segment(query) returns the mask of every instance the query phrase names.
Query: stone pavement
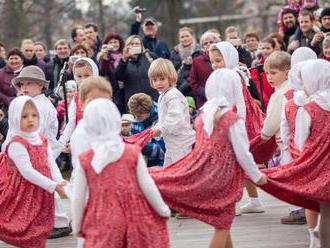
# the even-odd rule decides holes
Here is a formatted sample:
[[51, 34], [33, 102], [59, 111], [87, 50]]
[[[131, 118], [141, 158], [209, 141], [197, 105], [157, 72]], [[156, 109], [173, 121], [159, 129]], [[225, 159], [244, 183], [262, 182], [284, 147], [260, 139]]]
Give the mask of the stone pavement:
[[[264, 193], [261, 193], [261, 198], [265, 206], [266, 212], [261, 214], [249, 214], [236, 217], [232, 229], [232, 235], [235, 248], [308, 248], [308, 234], [306, 225], [299, 226], [295, 225], [292, 226], [280, 224], [279, 219], [288, 214], [288, 208], [286, 204]], [[168, 223], [172, 248], [207, 248], [213, 232], [213, 228], [201, 222], [192, 219], [182, 220], [178, 220], [171, 218]], [[73, 236], [47, 241], [47, 248], [71, 248], [76, 247], [76, 240]], [[0, 248], [5, 248], [13, 247], [0, 242]], [[245, 196], [240, 204], [242, 205], [247, 201]], [[69, 203], [65, 199], [65, 203], [67, 210], [69, 207]]]

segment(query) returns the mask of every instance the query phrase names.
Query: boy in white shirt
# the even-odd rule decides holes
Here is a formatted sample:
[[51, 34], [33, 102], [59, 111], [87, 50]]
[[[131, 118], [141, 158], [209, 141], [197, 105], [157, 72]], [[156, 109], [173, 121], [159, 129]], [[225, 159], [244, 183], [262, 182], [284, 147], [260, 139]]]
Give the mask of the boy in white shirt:
[[165, 144], [166, 150], [164, 162], [164, 166], [175, 162], [190, 152], [195, 141], [195, 131], [191, 128], [188, 103], [183, 94], [175, 87], [177, 80], [177, 74], [171, 61], [161, 58], [152, 61], [148, 72], [148, 76], [152, 87], [156, 89], [160, 92], [160, 96], [158, 100], [158, 115], [159, 117], [158, 122], [153, 129], [154, 137], [161, 136], [163, 137]]

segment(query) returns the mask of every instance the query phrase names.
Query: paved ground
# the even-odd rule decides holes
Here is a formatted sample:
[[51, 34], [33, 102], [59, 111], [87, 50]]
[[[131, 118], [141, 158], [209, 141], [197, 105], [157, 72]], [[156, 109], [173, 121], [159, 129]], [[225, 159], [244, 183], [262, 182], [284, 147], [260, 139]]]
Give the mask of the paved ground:
[[[287, 205], [263, 193], [261, 196], [267, 212], [260, 214], [252, 214], [236, 217], [232, 228], [232, 232], [234, 247], [239, 248], [308, 248], [308, 236], [306, 226], [290, 226], [280, 224], [279, 219], [288, 213]], [[176, 248], [202, 248], [207, 247], [213, 231], [212, 227], [193, 219], [183, 220], [178, 220], [171, 218], [168, 224], [170, 233], [171, 247]], [[67, 248], [76, 247], [76, 241], [74, 237], [70, 237], [62, 238], [54, 240], [50, 240], [47, 244], [47, 248]], [[0, 248], [9, 247], [13, 247], [0, 242]], [[244, 197], [241, 204], [247, 200]], [[65, 202], [67, 208], [69, 202]]]

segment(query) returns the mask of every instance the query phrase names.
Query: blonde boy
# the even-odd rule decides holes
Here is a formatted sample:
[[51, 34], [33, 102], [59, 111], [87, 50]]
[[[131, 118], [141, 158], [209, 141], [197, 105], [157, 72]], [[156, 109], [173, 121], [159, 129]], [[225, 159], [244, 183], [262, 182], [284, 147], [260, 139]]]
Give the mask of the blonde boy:
[[162, 136], [164, 140], [166, 149], [164, 164], [165, 166], [178, 160], [190, 151], [195, 141], [195, 133], [190, 124], [189, 108], [186, 100], [180, 91], [176, 89], [177, 75], [176, 71], [171, 61], [161, 58], [152, 61], [148, 72], [148, 76], [150, 80], [151, 86], [160, 92], [160, 96], [158, 100], [158, 122], [153, 129], [154, 137]]
[[269, 139], [275, 135], [277, 143], [280, 149], [283, 149], [281, 140], [280, 135], [280, 131], [281, 115], [283, 106], [283, 102], [285, 98], [284, 94], [290, 89], [288, 81], [288, 73], [290, 69], [290, 63], [291, 57], [288, 53], [280, 51], [276, 51], [271, 54], [266, 60], [264, 64], [264, 69], [266, 73], [269, 84], [275, 89], [275, 93], [273, 93], [268, 104], [266, 117], [261, 133], [263, 139]]

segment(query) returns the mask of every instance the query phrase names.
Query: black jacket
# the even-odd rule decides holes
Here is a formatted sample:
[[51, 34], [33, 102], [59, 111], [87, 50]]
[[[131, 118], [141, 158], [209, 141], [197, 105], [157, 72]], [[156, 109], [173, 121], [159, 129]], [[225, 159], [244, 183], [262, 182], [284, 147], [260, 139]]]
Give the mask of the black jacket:
[[[163, 41], [157, 38], [152, 38], [145, 36], [144, 36], [142, 40], [144, 47], [145, 48], [154, 53], [159, 57], [169, 59], [170, 57], [170, 52], [166, 43]], [[141, 24], [140, 22], [136, 22], [131, 25], [131, 30], [130, 35], [138, 35]]]
[[0, 69], [4, 67], [6, 65], [6, 61], [2, 58], [0, 58]]
[[[143, 93], [147, 94], [151, 96], [153, 100], [157, 102], [159, 94], [158, 94], [157, 90], [153, 89], [150, 84], [148, 76], [148, 70], [152, 61], [149, 60], [145, 53], [139, 55], [137, 59], [130, 58], [125, 62], [122, 58], [119, 63], [116, 69], [115, 75], [117, 80], [124, 82], [124, 91], [125, 105], [127, 105], [128, 100], [133, 94], [138, 93]], [[151, 59], [156, 59], [156, 55], [152, 54], [153, 53], [148, 52]]]
[[[183, 64], [178, 50], [175, 46], [174, 49], [171, 54], [170, 58], [178, 74], [177, 86], [178, 90], [184, 95], [187, 96], [191, 96], [195, 97], [190, 86], [190, 72], [192, 64]], [[196, 46], [195, 50], [192, 54], [192, 59], [193, 59], [202, 54], [204, 53], [201, 51], [199, 46]]]
[[46, 80], [49, 80], [50, 82], [49, 88], [50, 90], [54, 90], [57, 86], [60, 72], [63, 66], [65, 61], [68, 62], [69, 57], [64, 59], [65, 60], [59, 59], [56, 55], [50, 62], [46, 64], [45, 71]]

